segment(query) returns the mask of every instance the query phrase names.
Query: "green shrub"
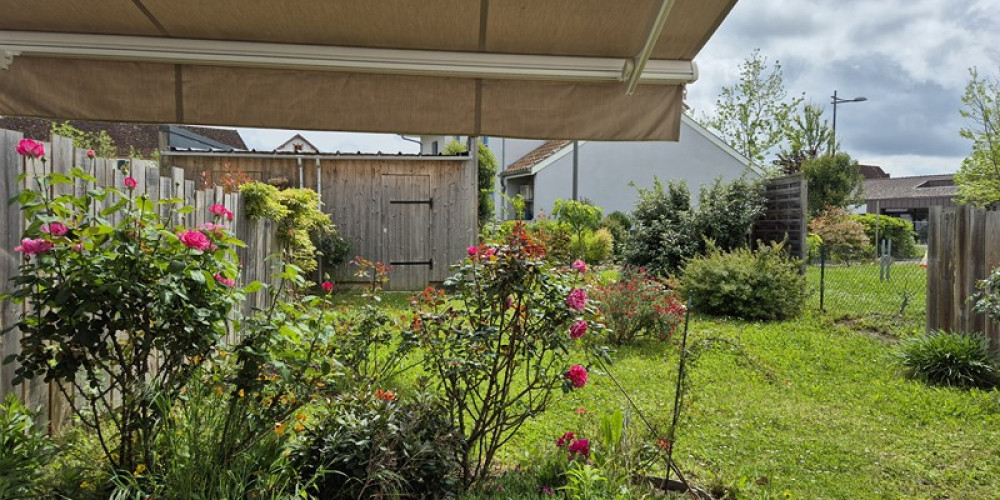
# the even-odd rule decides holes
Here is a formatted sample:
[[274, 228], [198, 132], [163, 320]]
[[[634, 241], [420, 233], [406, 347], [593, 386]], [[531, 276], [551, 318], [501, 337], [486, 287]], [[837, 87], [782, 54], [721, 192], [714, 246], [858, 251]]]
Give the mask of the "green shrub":
[[[583, 249], [582, 258], [589, 264], [597, 265], [606, 262], [611, 258], [613, 253], [614, 239], [611, 233], [606, 229], [599, 229], [596, 231], [589, 231], [584, 233], [583, 238]], [[571, 248], [577, 249], [580, 245], [578, 235], [572, 235]], [[579, 251], [575, 251], [575, 255], [579, 255]]]
[[[478, 147], [477, 163], [478, 167], [478, 220], [481, 228], [486, 225], [495, 218], [495, 210], [493, 196], [498, 168], [498, 163], [492, 151], [481, 141], [477, 141]], [[455, 155], [467, 153], [468, 149], [466, 145], [452, 139], [442, 150], [442, 155]]]
[[423, 395], [405, 403], [397, 401], [394, 393], [377, 389], [374, 394], [370, 393], [345, 397], [333, 404], [314, 426], [307, 424], [302, 443], [292, 455], [302, 477], [302, 482], [316, 481], [312, 487], [319, 498], [330, 499], [381, 498], [441, 498], [454, 494], [459, 487], [459, 458], [462, 440], [449, 419], [447, 408], [439, 401]]
[[[738, 179], [726, 184], [719, 177], [710, 185], [702, 186], [699, 195], [699, 205], [694, 214], [694, 231], [699, 237], [699, 241], [712, 240], [718, 249], [729, 250], [749, 246], [752, 226], [757, 219], [762, 216], [765, 208], [765, 200], [762, 183]], [[699, 251], [704, 253], [704, 245]]]
[[616, 259], [624, 256], [626, 242], [633, 224], [631, 217], [626, 213], [619, 211], [614, 211], [603, 218], [599, 227], [606, 229], [611, 233], [614, 242], [613, 247], [613, 254]]
[[992, 359], [988, 349], [988, 341], [980, 334], [962, 334], [943, 332], [933, 332], [906, 340], [901, 345], [898, 352], [899, 361], [908, 376], [931, 384], [958, 387], [991, 387], [996, 385], [1000, 379], [998, 370]]
[[994, 320], [1000, 320], [1000, 266], [991, 271], [989, 276], [977, 284], [978, 291], [974, 298], [975, 302], [974, 306], [977, 312], [985, 314]]
[[650, 189], [638, 188], [638, 200], [632, 215], [634, 226], [625, 249], [625, 259], [628, 264], [638, 267], [646, 267], [656, 274], [667, 275], [675, 272], [680, 269], [685, 260], [695, 255], [702, 244], [699, 238], [694, 233], [690, 208], [690, 193], [685, 183], [670, 181], [665, 188], [659, 179], [654, 179], [654, 185]]
[[810, 232], [807, 236], [807, 263], [812, 264], [820, 261], [821, 256], [820, 254], [823, 241], [819, 235]]
[[[572, 239], [572, 233], [569, 226], [550, 219], [542, 219], [532, 222], [526, 229], [528, 235], [545, 248], [545, 260], [557, 264], [565, 264], [573, 260]], [[505, 235], [509, 238], [512, 233]]]
[[912, 223], [901, 218], [883, 215], [870, 214], [850, 215], [850, 219], [861, 223], [864, 227], [865, 234], [871, 242], [875, 242], [877, 228], [879, 240], [890, 240], [892, 247], [892, 256], [896, 258], [909, 259], [921, 257], [916, 248], [916, 235]]
[[754, 251], [743, 249], [725, 252], [710, 245], [708, 254], [690, 259], [682, 278], [683, 291], [689, 295], [695, 310], [712, 315], [729, 316], [746, 319], [775, 320], [794, 318], [801, 314], [806, 298], [805, 277], [799, 273], [800, 261], [787, 257], [781, 244], [773, 244]]
[[34, 424], [32, 412], [25, 407], [16, 396], [10, 394], [0, 406], [0, 500], [10, 500], [35, 497], [38, 493], [38, 485], [36, 481], [41, 473], [41, 467], [52, 457], [53, 447], [50, 441]]

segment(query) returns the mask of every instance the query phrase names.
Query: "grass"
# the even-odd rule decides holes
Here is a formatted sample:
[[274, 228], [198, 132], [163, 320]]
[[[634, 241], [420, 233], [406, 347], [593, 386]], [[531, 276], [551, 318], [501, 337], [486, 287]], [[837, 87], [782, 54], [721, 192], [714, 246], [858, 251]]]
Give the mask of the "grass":
[[[893, 282], [879, 284], [876, 266], [832, 266], [827, 269], [827, 314], [819, 313], [817, 297], [804, 317], [786, 322], [756, 323], [697, 317], [691, 323], [690, 344], [705, 347], [690, 366], [687, 402], [677, 433], [675, 456], [680, 466], [696, 484], [719, 491], [730, 491], [735, 498], [1000, 498], [1000, 392], [932, 387], [904, 378], [892, 361], [896, 346], [887, 335], [869, 335], [872, 324], [897, 338], [922, 328], [924, 270], [914, 265], [896, 264]], [[510, 474], [501, 477], [484, 492], [469, 494], [466, 498], [538, 498], [539, 481], [525, 470], [553, 447], [554, 439], [568, 430], [594, 437], [600, 417], [628, 405], [608, 376], [593, 372], [586, 389], [558, 395], [546, 413], [528, 422], [502, 452], [500, 459]], [[661, 429], [667, 429], [674, 396], [679, 337], [667, 342], [645, 341], [618, 349], [611, 371], [650, 420]], [[900, 317], [896, 299], [905, 290], [912, 291], [911, 303]], [[383, 301], [391, 307], [405, 307], [405, 296]], [[808, 269], [809, 284], [818, 286], [818, 269]], [[582, 361], [582, 353], [572, 353], [573, 362]]]

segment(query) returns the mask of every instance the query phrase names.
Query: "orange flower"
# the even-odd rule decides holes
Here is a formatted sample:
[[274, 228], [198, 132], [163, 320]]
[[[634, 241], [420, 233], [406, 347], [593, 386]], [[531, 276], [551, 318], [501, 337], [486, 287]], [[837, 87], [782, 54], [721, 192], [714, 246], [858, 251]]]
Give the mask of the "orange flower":
[[284, 434], [286, 427], [284, 422], [276, 424], [274, 431], [279, 436]]
[[376, 398], [386, 401], [392, 401], [396, 399], [396, 394], [390, 391], [386, 391], [381, 389], [376, 389], [375, 394]]

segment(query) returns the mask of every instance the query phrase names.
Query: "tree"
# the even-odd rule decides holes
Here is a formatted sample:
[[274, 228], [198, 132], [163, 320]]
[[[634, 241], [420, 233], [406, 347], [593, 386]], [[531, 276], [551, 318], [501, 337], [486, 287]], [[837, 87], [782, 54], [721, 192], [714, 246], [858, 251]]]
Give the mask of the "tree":
[[[480, 227], [494, 219], [494, 203], [493, 196], [498, 168], [497, 160], [491, 150], [481, 142], [478, 142], [478, 188], [479, 192], [478, 215]], [[453, 140], [447, 144], [441, 154], [454, 155], [467, 152], [467, 148], [464, 144]]]
[[958, 196], [961, 201], [979, 206], [986, 206], [1000, 201], [1000, 79], [995, 77], [990, 79], [981, 78], [976, 68], [970, 68], [971, 79], [966, 86], [962, 100], [964, 107], [960, 114], [969, 121], [970, 125], [960, 130], [961, 136], [972, 141], [972, 151], [964, 161], [954, 179], [959, 188]]
[[[787, 143], [785, 147], [778, 155], [778, 159], [773, 162], [782, 169], [783, 173], [792, 174], [800, 171], [803, 161], [818, 157], [823, 147], [828, 146], [832, 134], [831, 129], [827, 121], [822, 119], [823, 108], [810, 103], [805, 105], [800, 113], [787, 123], [785, 131]], [[840, 148], [835, 147], [835, 151]]]
[[802, 97], [789, 99], [783, 84], [781, 65], [776, 59], [772, 67], [757, 48], [740, 67], [740, 81], [733, 86], [723, 87], [716, 104], [715, 115], [704, 117], [702, 121], [705, 126], [718, 132], [724, 140], [750, 160], [750, 167], [760, 173], [767, 170], [764, 164], [765, 157], [784, 139], [788, 119], [802, 101]]
[[801, 168], [807, 182], [808, 204], [810, 215], [817, 215], [828, 207], [836, 207], [845, 208], [859, 201], [861, 188], [863, 180], [858, 163], [851, 158], [847, 153], [837, 153], [832, 155], [824, 155], [804, 161]]
[[567, 224], [576, 236], [576, 246], [574, 250], [577, 257], [583, 258], [586, 251], [585, 233], [597, 229], [603, 216], [603, 209], [588, 202], [560, 199], [556, 199], [554, 203], [553, 215], [559, 222]]

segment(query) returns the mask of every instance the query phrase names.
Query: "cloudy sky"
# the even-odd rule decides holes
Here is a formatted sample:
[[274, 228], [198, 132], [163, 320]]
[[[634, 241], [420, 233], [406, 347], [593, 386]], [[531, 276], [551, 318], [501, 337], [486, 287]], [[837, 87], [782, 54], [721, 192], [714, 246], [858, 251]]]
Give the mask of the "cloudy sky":
[[[956, 171], [969, 149], [969, 143], [958, 135], [964, 121], [959, 114], [960, 100], [970, 67], [977, 66], [981, 74], [996, 75], [1000, 67], [1000, 0], [820, 0], [806, 1], [770, 0], [741, 0], [697, 58], [701, 78], [688, 89], [688, 101], [697, 115], [711, 111], [721, 87], [738, 81], [738, 67], [756, 47], [771, 61], [781, 61], [787, 91], [827, 108], [826, 115], [832, 113], [829, 103], [833, 90], [846, 99], [864, 95], [869, 101], [838, 106], [837, 134], [843, 148], [863, 163], [881, 165], [894, 176]], [[417, 146], [392, 135], [306, 132], [302, 133], [323, 150], [415, 152]], [[294, 132], [240, 129], [247, 143], [255, 149], [273, 149]]]

